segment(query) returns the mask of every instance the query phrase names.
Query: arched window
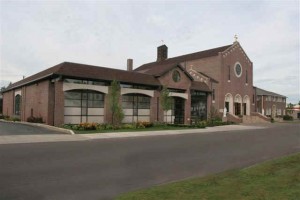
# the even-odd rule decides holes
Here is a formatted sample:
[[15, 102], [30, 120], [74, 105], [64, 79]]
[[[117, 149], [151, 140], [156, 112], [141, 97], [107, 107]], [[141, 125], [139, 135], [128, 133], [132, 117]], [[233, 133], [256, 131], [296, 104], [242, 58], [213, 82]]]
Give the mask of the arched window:
[[122, 107], [125, 115], [124, 122], [126, 123], [130, 123], [140, 121], [150, 121], [150, 103], [151, 97], [145, 95], [134, 93], [132, 94], [128, 94], [122, 95]]
[[64, 118], [65, 123], [76, 124], [78, 124], [84, 122], [92, 122], [103, 123], [104, 121], [104, 94], [97, 91], [89, 90], [70, 90], [64, 92]]
[[15, 115], [20, 115], [21, 111], [21, 94], [20, 96], [19, 94], [15, 96], [15, 113], [14, 111]]

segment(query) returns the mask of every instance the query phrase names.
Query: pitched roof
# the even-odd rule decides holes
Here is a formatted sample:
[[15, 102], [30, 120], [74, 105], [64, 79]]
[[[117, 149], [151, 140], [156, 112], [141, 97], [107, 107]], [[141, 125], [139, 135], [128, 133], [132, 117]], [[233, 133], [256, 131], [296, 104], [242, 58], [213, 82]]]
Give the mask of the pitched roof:
[[261, 89], [262, 88], [255, 87], [256, 89], [256, 95], [272, 96], [282, 97], [286, 97], [287, 96], [281, 95], [276, 93]]
[[221, 52], [225, 51], [227, 49], [233, 45], [227, 45], [220, 47], [216, 48], [198, 52], [184, 55], [166, 59], [167, 60], [153, 62], [145, 64], [135, 69], [134, 71], [136, 71], [153, 75], [158, 76], [159, 76], [169, 70], [175, 65], [185, 61], [193, 60], [198, 59], [209, 57], [216, 56]]
[[208, 85], [205, 84], [205, 83], [197, 81], [193, 81], [191, 85], [191, 88], [189, 89], [195, 90], [208, 92], [212, 92], [211, 91], [208, 86]]
[[157, 79], [150, 75], [141, 73], [134, 71], [128, 71], [122, 70], [103, 67], [89, 65], [67, 62], [62, 63], [57, 65], [40, 72], [24, 79], [13, 84], [9, 86], [6, 90], [8, 90], [22, 86], [36, 81], [54, 76], [60, 76], [58, 75], [73, 77], [84, 78], [89, 79], [93, 79], [97, 80], [98, 79], [111, 81], [112, 80], [117, 80], [123, 82], [134, 83], [148, 85], [160, 85]]

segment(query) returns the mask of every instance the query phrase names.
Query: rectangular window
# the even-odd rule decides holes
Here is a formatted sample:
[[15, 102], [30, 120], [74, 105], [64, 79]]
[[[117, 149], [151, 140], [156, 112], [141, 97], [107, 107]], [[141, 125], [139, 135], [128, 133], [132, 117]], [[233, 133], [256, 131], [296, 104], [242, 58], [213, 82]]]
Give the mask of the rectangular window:
[[248, 71], [246, 69], [246, 84], [248, 84]]
[[215, 101], [215, 89], [213, 89], [212, 92], [212, 100]]
[[230, 71], [230, 66], [228, 66], [228, 79], [229, 81], [231, 79], [230, 74], [231, 76]]

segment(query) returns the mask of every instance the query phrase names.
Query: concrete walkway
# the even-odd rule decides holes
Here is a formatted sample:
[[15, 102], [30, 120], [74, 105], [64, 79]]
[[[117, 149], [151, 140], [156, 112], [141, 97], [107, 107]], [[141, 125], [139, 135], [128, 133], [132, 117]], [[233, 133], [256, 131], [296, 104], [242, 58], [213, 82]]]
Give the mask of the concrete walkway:
[[204, 134], [214, 132], [223, 132], [243, 130], [260, 129], [268, 128], [265, 126], [257, 126], [235, 125], [228, 125], [226, 126], [210, 127], [203, 129], [174, 130], [152, 131], [130, 132], [126, 132], [104, 133], [83, 134], [71, 135], [59, 134], [27, 135], [8, 135], [0, 136], [0, 144], [5, 144], [28, 143], [52, 142], [84, 141], [96, 139], [103, 139], [120, 138], [139, 137], [152, 136], [173, 135], [186, 134], [195, 133]]

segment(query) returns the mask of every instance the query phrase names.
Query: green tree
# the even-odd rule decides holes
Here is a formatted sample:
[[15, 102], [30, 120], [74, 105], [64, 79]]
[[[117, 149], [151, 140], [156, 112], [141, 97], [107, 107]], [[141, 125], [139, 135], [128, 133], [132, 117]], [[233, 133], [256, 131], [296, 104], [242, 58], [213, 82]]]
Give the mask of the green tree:
[[293, 112], [294, 105], [291, 103], [290, 102], [287, 106], [286, 112], [288, 113], [286, 114], [292, 114]]
[[120, 83], [115, 80], [114, 79], [111, 83], [109, 97], [109, 103], [110, 109], [112, 113], [112, 125], [116, 128], [120, 125], [124, 117], [124, 115], [122, 107], [120, 104], [119, 99], [120, 101]]
[[[164, 112], [165, 113], [172, 108], [172, 104], [171, 102], [172, 98], [168, 95], [170, 95], [170, 93], [167, 87], [165, 86], [163, 86], [161, 93], [160, 103], [162, 108]], [[167, 117], [166, 120], [167, 122]]]

